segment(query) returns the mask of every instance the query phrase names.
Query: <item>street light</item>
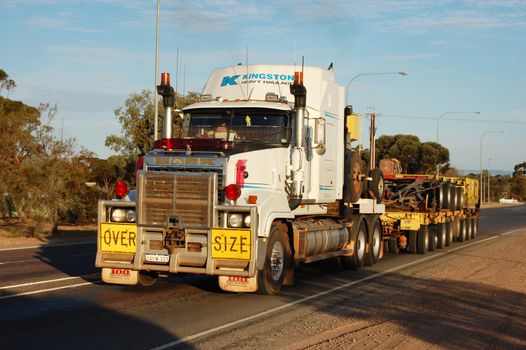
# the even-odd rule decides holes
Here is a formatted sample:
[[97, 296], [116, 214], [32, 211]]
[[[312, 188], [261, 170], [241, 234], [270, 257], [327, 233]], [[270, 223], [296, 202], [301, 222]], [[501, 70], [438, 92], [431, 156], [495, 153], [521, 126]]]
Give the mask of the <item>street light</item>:
[[346, 104], [347, 106], [348, 104], [348, 90], [352, 82], [356, 79], [361, 76], [372, 75], [396, 75], [407, 76], [408, 74], [407, 72], [401, 71], [399, 72], [385, 72], [367, 73], [363, 73], [356, 75], [350, 80], [346, 86], [345, 92]]
[[501, 130], [499, 131], [487, 131], [481, 135], [480, 140], [480, 182], [479, 186], [480, 190], [480, 196], [481, 204], [483, 201], [483, 190], [482, 186], [483, 180], [482, 168], [483, 144], [483, 139], [486, 135], [491, 134], [507, 133], [505, 131]]
[[[479, 111], [448, 111], [443, 113], [437, 118], [436, 143], [439, 144], [439, 129], [440, 121], [442, 117], [448, 114], [475, 114], [480, 115], [483, 113]], [[440, 164], [437, 164], [436, 169], [437, 173], [437, 177], [440, 173]]]

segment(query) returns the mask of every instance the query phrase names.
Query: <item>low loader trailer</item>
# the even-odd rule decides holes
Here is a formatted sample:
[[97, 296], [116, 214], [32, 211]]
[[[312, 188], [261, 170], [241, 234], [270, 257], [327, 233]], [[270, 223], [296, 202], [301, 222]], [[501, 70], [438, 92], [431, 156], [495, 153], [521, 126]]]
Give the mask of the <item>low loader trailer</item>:
[[397, 253], [401, 250], [411, 253], [425, 254], [425, 252], [447, 247], [454, 241], [462, 242], [476, 238], [478, 232], [479, 198], [479, 184], [477, 180], [463, 177], [448, 177], [431, 175], [389, 174], [384, 174], [385, 182], [385, 201], [386, 209], [381, 217], [383, 228], [383, 236], [385, 252]]

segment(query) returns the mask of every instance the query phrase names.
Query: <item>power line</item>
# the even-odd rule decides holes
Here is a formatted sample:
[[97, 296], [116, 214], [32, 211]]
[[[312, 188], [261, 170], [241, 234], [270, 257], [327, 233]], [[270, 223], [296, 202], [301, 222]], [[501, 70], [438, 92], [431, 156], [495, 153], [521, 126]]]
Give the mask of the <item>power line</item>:
[[[484, 119], [480, 119], [456, 118], [447, 118], [447, 120], [461, 121], [479, 123], [483, 122], [488, 123], [495, 123], [516, 124], [526, 124], [526, 120], [523, 121], [519, 120], [506, 120]], [[414, 119], [429, 120], [436, 120], [436, 117], [416, 116], [406, 115], [386, 114], [380, 113], [376, 116], [394, 118]]]

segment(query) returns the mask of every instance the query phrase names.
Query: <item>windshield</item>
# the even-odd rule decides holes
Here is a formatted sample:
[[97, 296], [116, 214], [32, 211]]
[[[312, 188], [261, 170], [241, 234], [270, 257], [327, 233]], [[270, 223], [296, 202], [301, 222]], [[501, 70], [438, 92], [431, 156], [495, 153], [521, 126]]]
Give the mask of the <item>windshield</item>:
[[184, 115], [182, 138], [220, 139], [224, 141], [233, 141], [235, 144], [240, 143], [248, 143], [257, 144], [262, 147], [269, 146], [287, 146], [290, 142], [290, 112], [270, 109], [203, 109], [187, 111]]

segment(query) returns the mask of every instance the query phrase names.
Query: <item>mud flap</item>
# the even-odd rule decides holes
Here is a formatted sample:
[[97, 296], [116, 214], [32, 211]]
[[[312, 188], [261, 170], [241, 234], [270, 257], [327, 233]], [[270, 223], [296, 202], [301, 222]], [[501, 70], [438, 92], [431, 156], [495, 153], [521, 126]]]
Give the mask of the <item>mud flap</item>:
[[257, 277], [257, 273], [256, 276], [251, 278], [247, 277], [231, 276], [219, 276], [218, 278], [219, 286], [222, 290], [230, 292], [256, 292], [258, 288]]
[[102, 268], [101, 275], [103, 281], [107, 283], [115, 284], [134, 285], [138, 284], [139, 275], [138, 271], [128, 269], [116, 268]]

